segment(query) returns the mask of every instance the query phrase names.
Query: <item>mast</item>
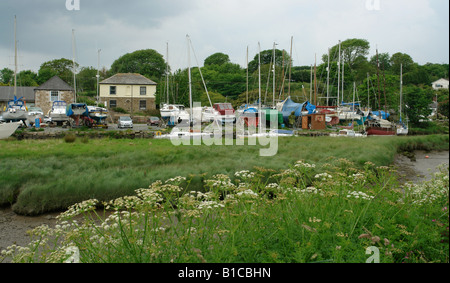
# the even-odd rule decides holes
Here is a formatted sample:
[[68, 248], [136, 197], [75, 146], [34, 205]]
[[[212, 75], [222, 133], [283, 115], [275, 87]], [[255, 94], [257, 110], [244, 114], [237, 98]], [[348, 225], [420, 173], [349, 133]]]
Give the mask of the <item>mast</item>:
[[338, 67], [338, 84], [337, 91], [338, 89], [337, 96], [337, 102], [336, 106], [339, 106], [340, 92], [339, 94], [340, 90], [340, 72], [341, 56], [341, 41], [339, 41], [339, 50]]
[[[290, 49], [289, 66], [289, 74], [288, 91], [288, 95], [290, 96], [291, 77], [292, 60], [292, 48], [293, 40], [293, 36], [291, 36], [291, 45]], [[284, 97], [283, 98], [284, 100]]]
[[[259, 79], [258, 77], [259, 93], [258, 110], [258, 114], [259, 120], [258, 118], [259, 123], [257, 124], [261, 124], [261, 55], [260, 57], [261, 53], [260, 43], [258, 41], [258, 73]], [[259, 127], [260, 129], [261, 131], [261, 127]]]
[[166, 51], [167, 55], [166, 70], [166, 78], [167, 94], [167, 102], [169, 105], [169, 46], [167, 41], [166, 46], [167, 44], [166, 49], [167, 49]]
[[403, 104], [402, 99], [402, 87], [403, 83], [402, 78], [402, 65], [401, 63], [400, 72], [400, 103], [399, 108], [400, 118], [400, 122], [402, 122], [402, 102]]
[[329, 82], [330, 66], [330, 48], [328, 48], [328, 58], [327, 75], [327, 96], [326, 105], [329, 106], [330, 106], [329, 103]]
[[379, 71], [379, 64], [378, 49], [376, 49], [376, 53], [377, 67], [377, 77], [378, 93], [378, 102], [380, 108], [381, 106], [381, 92], [380, 88]]
[[248, 75], [249, 71], [248, 60], [248, 45], [247, 47], [247, 51], [246, 60], [247, 68], [246, 73], [247, 71], [246, 82], [246, 107], [245, 107], [247, 110], [248, 106], [248, 87], [249, 89], [248, 82], [249, 80]]
[[274, 108], [275, 104], [275, 93], [276, 85], [275, 87], [276, 82], [275, 75], [276, 67], [275, 52], [275, 48], [276, 44], [274, 41], [273, 46], [273, 103], [272, 105]]
[[16, 30], [16, 16], [14, 16], [14, 36], [15, 54], [14, 60], [15, 62], [14, 79], [14, 96], [18, 95], [17, 94], [17, 74], [18, 70], [17, 55], [17, 47]]
[[76, 82], [76, 75], [75, 58], [75, 31], [76, 30], [72, 29], [72, 40], [73, 58], [73, 72], [74, 90], [74, 103], [76, 103], [77, 99]]
[[314, 72], [314, 105], [317, 105], [317, 81], [316, 70], [317, 72], [316, 63], [316, 55], [315, 53], [315, 57]]
[[186, 35], [187, 40], [188, 54], [188, 68], [189, 86], [189, 91], [190, 109], [190, 122], [192, 121], [193, 115], [192, 97], [192, 87], [191, 74], [190, 57], [190, 42], [189, 35]]
[[98, 65], [96, 79], [97, 77], [97, 107], [99, 103], [99, 82], [100, 74], [99, 76], [100, 62], [100, 55], [101, 49], [98, 49]]

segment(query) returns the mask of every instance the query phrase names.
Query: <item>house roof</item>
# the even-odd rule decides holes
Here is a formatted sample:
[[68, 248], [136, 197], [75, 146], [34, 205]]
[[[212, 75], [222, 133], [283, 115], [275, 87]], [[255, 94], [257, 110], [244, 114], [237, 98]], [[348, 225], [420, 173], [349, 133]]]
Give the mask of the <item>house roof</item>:
[[442, 78], [436, 81], [432, 82], [432, 84], [439, 82], [444, 82], [444, 81], [448, 83], [450, 81], [448, 79]]
[[151, 80], [140, 74], [134, 73], [118, 73], [109, 78], [106, 79], [100, 82], [100, 84], [106, 84], [125, 85], [157, 85], [157, 83], [156, 83]]
[[60, 78], [58, 76], [54, 76], [46, 82], [44, 83], [40, 86], [34, 89], [37, 90], [49, 90], [68, 91], [73, 91], [73, 88], [68, 84]]
[[[16, 92], [17, 99], [18, 98], [23, 97], [23, 99], [27, 102], [33, 102], [34, 104], [35, 99], [35, 95], [34, 91], [35, 87], [17, 87]], [[5, 102], [12, 100], [14, 97], [14, 87], [12, 86], [0, 86], [0, 101]]]

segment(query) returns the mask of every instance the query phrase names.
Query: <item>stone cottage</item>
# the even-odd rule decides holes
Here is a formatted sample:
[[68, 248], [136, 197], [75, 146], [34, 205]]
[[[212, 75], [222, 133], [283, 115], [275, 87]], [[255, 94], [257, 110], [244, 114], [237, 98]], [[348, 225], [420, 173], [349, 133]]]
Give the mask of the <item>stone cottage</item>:
[[69, 104], [74, 102], [74, 91], [72, 87], [60, 78], [58, 76], [54, 76], [46, 82], [39, 87], [35, 88], [35, 104], [43, 110], [45, 116], [51, 109], [54, 101], [64, 101]]
[[157, 84], [151, 80], [140, 74], [134, 73], [118, 73], [109, 78], [106, 79], [99, 83], [100, 87], [100, 102], [110, 109], [119, 107], [132, 114], [136, 112], [141, 112], [147, 110], [152, 110], [156, 109], [155, 99]]

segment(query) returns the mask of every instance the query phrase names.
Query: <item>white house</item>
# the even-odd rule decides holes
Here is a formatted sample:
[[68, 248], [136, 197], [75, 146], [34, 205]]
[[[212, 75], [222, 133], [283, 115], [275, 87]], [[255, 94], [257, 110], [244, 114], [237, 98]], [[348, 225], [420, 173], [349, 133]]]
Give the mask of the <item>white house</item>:
[[432, 83], [432, 87], [434, 90], [443, 89], [449, 89], [449, 80], [442, 78]]
[[151, 80], [142, 75], [134, 73], [118, 73], [109, 78], [106, 79], [99, 83], [100, 87], [100, 100], [106, 107], [111, 108], [119, 107], [132, 113], [142, 111], [156, 109], [155, 98], [157, 84]]

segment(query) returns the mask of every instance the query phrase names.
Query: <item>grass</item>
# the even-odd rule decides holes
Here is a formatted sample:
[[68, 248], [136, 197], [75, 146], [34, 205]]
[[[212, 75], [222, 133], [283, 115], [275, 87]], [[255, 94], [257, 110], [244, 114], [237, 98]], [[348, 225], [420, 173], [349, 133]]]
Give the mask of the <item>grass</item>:
[[[448, 168], [444, 168], [429, 181], [419, 184], [399, 185], [393, 168], [365, 162], [362, 167], [347, 159], [330, 156], [319, 165], [300, 160], [286, 165], [282, 170], [259, 169], [238, 171], [231, 175], [217, 174], [203, 180], [204, 192], [190, 191], [191, 179], [180, 176], [163, 181], [156, 181], [131, 195], [104, 202], [93, 199], [76, 204], [60, 215], [58, 224], [53, 229], [43, 225], [33, 230], [30, 245], [23, 247], [11, 246], [2, 252], [0, 257], [11, 258], [13, 262], [64, 262], [68, 261], [100, 263], [130, 262], [139, 263], [300, 263], [318, 262], [363, 263], [370, 259], [366, 253], [367, 247], [377, 252], [373, 260], [385, 263], [420, 262], [449, 262], [448, 229], [448, 207], [449, 187]], [[99, 204], [110, 214], [98, 212]]]
[[339, 139], [327, 137], [316, 138], [300, 137], [294, 139], [288, 138], [280, 138], [278, 152], [274, 157], [259, 157], [260, 146], [173, 146], [169, 140], [136, 139], [132, 140], [94, 139], [88, 142], [78, 139], [71, 143], [67, 143], [62, 140], [8, 141], [0, 141], [0, 180], [0, 206], [12, 206], [16, 213], [26, 215], [36, 215], [52, 211], [64, 211], [69, 206], [87, 199], [95, 198], [101, 201], [106, 201], [134, 193], [137, 188], [145, 187], [157, 180], [164, 180], [177, 176], [185, 176], [191, 178], [191, 189], [200, 190], [204, 188], [203, 180], [215, 174], [222, 173], [232, 175], [237, 171], [251, 169], [258, 167], [280, 170], [298, 160], [306, 160], [320, 166], [326, 162], [327, 157], [346, 158], [360, 168], [369, 160], [378, 166], [391, 164], [397, 151], [423, 149], [448, 150], [448, 136], [437, 135], [421, 137], [376, 137], [364, 139]]

